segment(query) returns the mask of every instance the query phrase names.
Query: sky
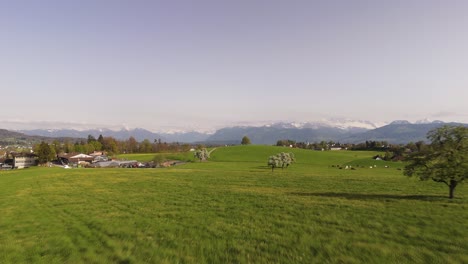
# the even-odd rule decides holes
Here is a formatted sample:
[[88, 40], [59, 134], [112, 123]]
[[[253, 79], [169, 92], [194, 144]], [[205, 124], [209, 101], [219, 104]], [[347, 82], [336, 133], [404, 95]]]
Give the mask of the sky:
[[176, 129], [205, 130], [227, 126], [275, 121], [311, 121], [332, 118], [341, 118], [379, 122], [398, 120], [416, 121], [422, 119], [468, 122], [468, 1], [400, 0], [385, 1], [371, 0], [196, 0], [40, 0], [0, 0], [0, 82], [1, 96], [0, 127], [9, 129], [46, 126], [120, 127], [141, 128], [157, 131]]

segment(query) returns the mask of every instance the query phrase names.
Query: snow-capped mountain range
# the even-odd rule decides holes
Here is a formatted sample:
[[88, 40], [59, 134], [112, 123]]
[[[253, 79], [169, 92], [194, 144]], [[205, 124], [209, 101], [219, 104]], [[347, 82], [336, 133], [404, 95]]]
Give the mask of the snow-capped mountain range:
[[[100, 135], [113, 137], [120, 140], [125, 140], [132, 136], [139, 141], [146, 139], [152, 141], [161, 139], [166, 142], [185, 142], [189, 143], [198, 142], [236, 142], [246, 135], [250, 137], [253, 144], [272, 144], [281, 139], [288, 139], [307, 142], [322, 141], [358, 142], [368, 140], [385, 140], [395, 142], [402, 142], [406, 140], [424, 140], [426, 134], [429, 129], [445, 123], [441, 121], [422, 120], [412, 123], [405, 120], [399, 120], [388, 123], [375, 123], [368, 121], [345, 119], [326, 119], [312, 122], [268, 122], [244, 125], [240, 123], [235, 126], [221, 128], [213, 132], [184, 131], [160, 132], [154, 132], [141, 128], [132, 129], [125, 127], [118, 129], [101, 128], [89, 129], [26, 129], [16, 131], [33, 136], [52, 137], [87, 138], [89, 134], [96, 138]], [[412, 136], [406, 136], [394, 128], [403, 128]]]
[[358, 128], [365, 129], [374, 129], [379, 127], [385, 125], [385, 123], [375, 123], [368, 121], [357, 120], [345, 119], [326, 119], [312, 122], [280, 122], [271, 124], [266, 126], [274, 127], [293, 128], [301, 129], [308, 128], [316, 129], [323, 127], [328, 127], [341, 129], [345, 130], [350, 129], [354, 129]]

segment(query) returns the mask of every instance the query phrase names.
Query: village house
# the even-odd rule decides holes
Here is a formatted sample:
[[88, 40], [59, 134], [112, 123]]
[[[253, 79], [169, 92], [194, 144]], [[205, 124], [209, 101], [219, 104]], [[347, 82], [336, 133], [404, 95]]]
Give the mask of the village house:
[[336, 151], [344, 149], [343, 148], [339, 146], [334, 146], [330, 147], [331, 152], [332, 151]]
[[95, 157], [81, 153], [65, 153], [63, 154], [59, 154], [58, 157], [59, 161], [64, 164], [74, 164], [87, 163], [91, 163], [94, 161]]
[[37, 164], [37, 155], [30, 153], [10, 153], [8, 158], [3, 158], [0, 162], [1, 167], [4, 168], [20, 169], [27, 168], [38, 165]]

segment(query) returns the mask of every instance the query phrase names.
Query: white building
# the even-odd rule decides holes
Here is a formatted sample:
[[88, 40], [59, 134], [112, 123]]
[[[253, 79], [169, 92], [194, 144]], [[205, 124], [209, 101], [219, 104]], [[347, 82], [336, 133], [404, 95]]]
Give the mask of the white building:
[[26, 168], [37, 165], [37, 156], [33, 154], [17, 153], [18, 154], [13, 154], [13, 168], [19, 169]]

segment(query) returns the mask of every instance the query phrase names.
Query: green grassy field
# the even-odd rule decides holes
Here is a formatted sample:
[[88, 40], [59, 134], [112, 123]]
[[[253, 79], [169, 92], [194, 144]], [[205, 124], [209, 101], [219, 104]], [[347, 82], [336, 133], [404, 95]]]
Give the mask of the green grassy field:
[[155, 157], [162, 157], [162, 159], [167, 160], [172, 160], [189, 161], [193, 162], [195, 160], [194, 156], [192, 152], [185, 152], [183, 153], [162, 153], [134, 154], [121, 154], [117, 156], [117, 158], [127, 160], [136, 160], [142, 162], [148, 162], [154, 160]]
[[[196, 162], [172, 168], [156, 169], [82, 169], [34, 168], [0, 173], [0, 263], [468, 263], [468, 189], [465, 184], [457, 187], [455, 200], [447, 199], [448, 189], [445, 185], [432, 182], [422, 182], [402, 175], [403, 164], [370, 160], [375, 153], [346, 151], [322, 152], [263, 146], [241, 146], [215, 149], [209, 162]], [[268, 157], [281, 151], [294, 152], [298, 162], [287, 169], [271, 171], [266, 165]], [[337, 169], [336, 165], [356, 165], [356, 170]]]

